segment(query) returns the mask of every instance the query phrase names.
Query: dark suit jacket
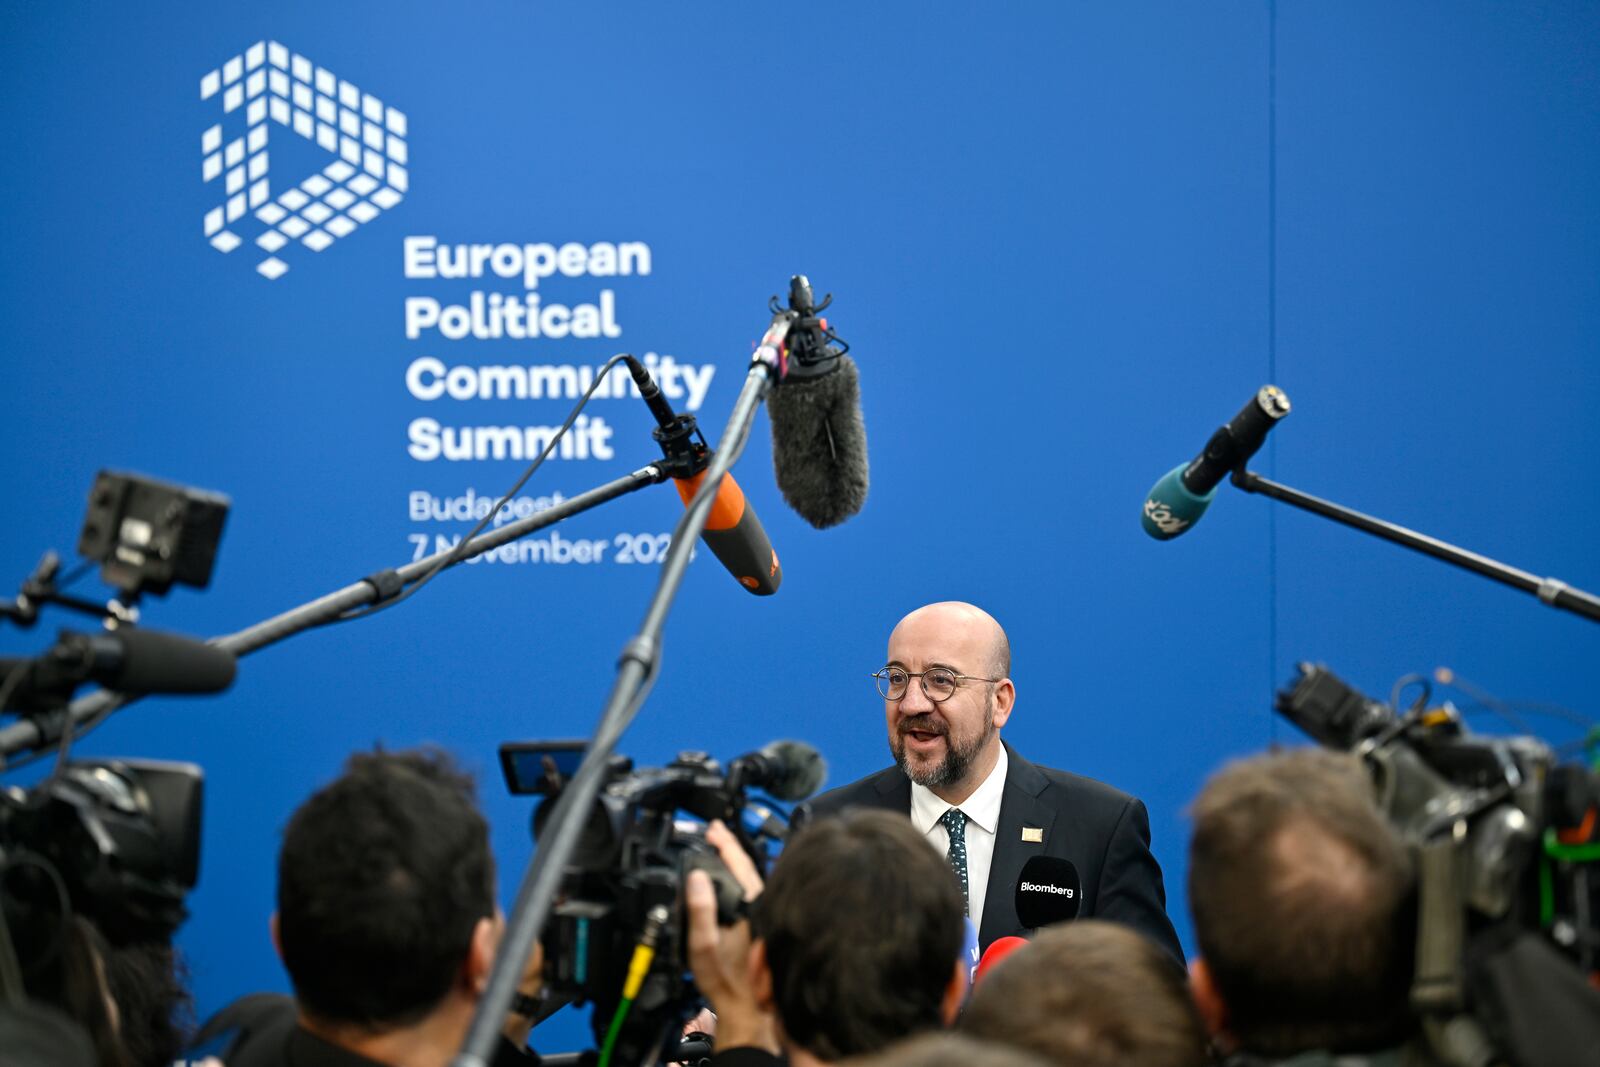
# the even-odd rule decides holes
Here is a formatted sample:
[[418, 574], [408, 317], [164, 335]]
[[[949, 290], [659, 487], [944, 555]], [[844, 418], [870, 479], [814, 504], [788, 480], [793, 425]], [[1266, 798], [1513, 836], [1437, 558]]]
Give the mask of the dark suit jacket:
[[[1027, 934], [1018, 920], [1014, 892], [1023, 866], [1032, 855], [1046, 855], [1070, 860], [1080, 876], [1082, 893], [1079, 915], [1124, 923], [1144, 933], [1182, 960], [1182, 950], [1166, 911], [1161, 871], [1149, 847], [1150, 835], [1147, 811], [1140, 800], [1100, 782], [1027, 762], [1007, 744], [1008, 764], [979, 938], [982, 950], [1002, 936]], [[850, 808], [880, 808], [910, 815], [912, 783], [898, 767], [892, 767], [819, 796], [809, 803], [814, 816], [829, 815]], [[1023, 842], [1023, 827], [1042, 829], [1042, 843]]]

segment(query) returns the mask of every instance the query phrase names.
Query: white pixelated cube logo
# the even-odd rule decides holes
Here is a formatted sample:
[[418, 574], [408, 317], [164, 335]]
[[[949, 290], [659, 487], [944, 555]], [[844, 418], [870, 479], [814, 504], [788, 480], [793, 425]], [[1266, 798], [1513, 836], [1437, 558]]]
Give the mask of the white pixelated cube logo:
[[[204, 214], [204, 235], [220, 253], [232, 253], [246, 243], [235, 229], [263, 226], [253, 243], [265, 254], [255, 269], [267, 279], [276, 279], [290, 269], [285, 260], [295, 242], [317, 253], [399, 204], [408, 188], [407, 116], [275, 41], [259, 41], [200, 78], [200, 99], [220, 101], [224, 119], [205, 130], [201, 139], [203, 180], [220, 186], [219, 204]], [[268, 134], [275, 123], [327, 153], [333, 161], [307, 176], [281, 184], [275, 197], [269, 171]]]

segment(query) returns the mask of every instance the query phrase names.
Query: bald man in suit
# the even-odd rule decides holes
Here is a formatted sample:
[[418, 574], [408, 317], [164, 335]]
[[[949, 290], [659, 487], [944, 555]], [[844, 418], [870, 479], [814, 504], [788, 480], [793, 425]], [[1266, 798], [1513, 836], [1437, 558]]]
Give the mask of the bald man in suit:
[[1182, 962], [1182, 950], [1167, 914], [1161, 870], [1150, 850], [1149, 820], [1143, 802], [1103, 783], [1029, 762], [999, 738], [1016, 702], [1008, 640], [998, 621], [972, 604], [945, 601], [920, 608], [903, 618], [890, 635], [887, 664], [878, 674], [894, 766], [817, 797], [810, 805], [815, 817], [853, 808], [880, 808], [909, 814], [916, 829], [952, 861], [983, 949], [1002, 936], [1027, 934], [1016, 913], [1015, 892], [1023, 865], [1034, 855], [1069, 860], [1082, 883], [1077, 915], [1120, 922], [1145, 934]]

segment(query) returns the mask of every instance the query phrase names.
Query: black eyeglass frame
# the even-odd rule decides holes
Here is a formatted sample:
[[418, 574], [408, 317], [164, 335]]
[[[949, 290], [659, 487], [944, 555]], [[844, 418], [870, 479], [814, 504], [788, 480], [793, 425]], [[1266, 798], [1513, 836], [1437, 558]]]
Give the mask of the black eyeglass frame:
[[[953, 697], [964, 681], [978, 681], [990, 684], [996, 684], [1005, 680], [1004, 678], [994, 679], [966, 675], [946, 667], [933, 667], [921, 672], [910, 672], [898, 667], [886, 666], [869, 676], [876, 680], [878, 690], [883, 699], [895, 701], [903, 700], [909, 689], [911, 678], [917, 678], [924, 694], [931, 703], [941, 703]], [[954, 680], [950, 693], [942, 697], [936, 697], [929, 691], [926, 678], [929, 673], [941, 673], [949, 675]], [[904, 689], [898, 696], [890, 696], [891, 685], [887, 673], [892, 670], [902, 670], [907, 676]]]

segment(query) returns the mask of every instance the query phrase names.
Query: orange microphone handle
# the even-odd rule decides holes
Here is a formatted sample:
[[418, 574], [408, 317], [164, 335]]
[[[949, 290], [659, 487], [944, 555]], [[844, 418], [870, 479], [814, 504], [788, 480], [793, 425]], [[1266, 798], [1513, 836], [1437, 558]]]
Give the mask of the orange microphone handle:
[[[725, 474], [714, 499], [702, 539], [727, 570], [747, 589], [755, 595], [766, 596], [776, 592], [782, 581], [781, 566], [762, 525], [732, 475]], [[686, 479], [675, 479], [674, 483], [686, 506], [691, 501], [703, 482], [704, 472]]]

